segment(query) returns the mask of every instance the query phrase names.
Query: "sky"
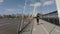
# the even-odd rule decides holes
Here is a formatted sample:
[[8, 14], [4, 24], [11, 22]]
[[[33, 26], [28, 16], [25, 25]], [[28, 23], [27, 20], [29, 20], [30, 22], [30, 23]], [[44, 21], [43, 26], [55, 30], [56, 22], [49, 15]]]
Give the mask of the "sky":
[[20, 14], [24, 13], [25, 14], [32, 14], [32, 13], [35, 7], [35, 11], [38, 13], [42, 12], [44, 14], [58, 10], [56, 9], [56, 5], [55, 0], [0, 0], [0, 14]]

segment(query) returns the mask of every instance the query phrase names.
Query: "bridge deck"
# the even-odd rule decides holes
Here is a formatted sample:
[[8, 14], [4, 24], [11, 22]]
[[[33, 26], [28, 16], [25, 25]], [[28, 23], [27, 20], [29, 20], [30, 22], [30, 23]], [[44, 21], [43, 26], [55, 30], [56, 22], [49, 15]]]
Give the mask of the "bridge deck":
[[34, 27], [32, 33], [33, 34], [60, 34], [60, 27], [56, 25], [50, 23], [40, 19], [40, 23], [39, 21], [40, 25], [37, 25], [36, 20], [35, 18], [34, 23]]
[[[33, 22], [27, 26], [21, 34], [56, 34], [60, 34], [60, 27], [51, 23], [45, 21], [40, 19], [39, 23], [41, 24], [37, 25], [36, 20], [35, 18], [34, 20], [34, 24], [32, 24]], [[33, 28], [32, 33], [31, 32], [32, 27], [30, 26], [34, 25]]]

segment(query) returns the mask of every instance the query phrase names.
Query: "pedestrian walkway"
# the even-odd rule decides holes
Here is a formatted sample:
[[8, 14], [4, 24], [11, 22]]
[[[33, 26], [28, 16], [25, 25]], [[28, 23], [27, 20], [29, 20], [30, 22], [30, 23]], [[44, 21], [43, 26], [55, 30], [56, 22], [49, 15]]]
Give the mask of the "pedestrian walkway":
[[32, 34], [60, 34], [60, 27], [56, 25], [50, 23], [40, 19], [39, 23], [41, 24], [39, 25], [37, 25], [36, 20], [35, 18], [34, 21], [34, 25], [33, 29]]

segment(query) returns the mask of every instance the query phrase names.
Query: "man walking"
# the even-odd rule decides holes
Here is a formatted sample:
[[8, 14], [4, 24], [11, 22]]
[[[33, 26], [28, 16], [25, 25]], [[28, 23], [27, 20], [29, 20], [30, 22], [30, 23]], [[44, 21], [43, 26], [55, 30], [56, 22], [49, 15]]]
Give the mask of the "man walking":
[[39, 20], [40, 16], [39, 18], [39, 12], [36, 17], [37, 25], [39, 25]]

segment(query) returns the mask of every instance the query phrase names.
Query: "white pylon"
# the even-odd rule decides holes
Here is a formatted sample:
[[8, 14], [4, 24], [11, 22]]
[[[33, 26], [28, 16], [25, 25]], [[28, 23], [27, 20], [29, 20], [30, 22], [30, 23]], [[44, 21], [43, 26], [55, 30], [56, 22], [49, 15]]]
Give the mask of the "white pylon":
[[58, 8], [57, 12], [58, 11], [59, 23], [60, 25], [60, 0], [56, 0], [57, 10]]
[[36, 7], [41, 5], [40, 2], [32, 4], [29, 5], [34, 7], [33, 12], [33, 16], [34, 18], [37, 14]]

